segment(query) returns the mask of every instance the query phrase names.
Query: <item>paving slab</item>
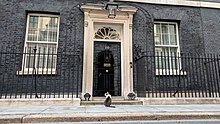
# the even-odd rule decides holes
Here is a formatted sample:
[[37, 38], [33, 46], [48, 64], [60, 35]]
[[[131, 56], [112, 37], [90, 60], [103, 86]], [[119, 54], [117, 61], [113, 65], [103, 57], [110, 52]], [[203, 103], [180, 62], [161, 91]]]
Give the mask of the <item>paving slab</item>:
[[0, 123], [7, 123], [11, 122], [15, 123], [19, 122], [26, 123], [30, 123], [53, 122], [74, 122], [97, 121], [110, 121], [133, 120], [169, 120], [200, 119], [220, 119], [220, 105], [215, 104], [201, 105], [196, 105], [149, 105], [145, 106], [137, 105], [116, 105], [112, 107], [106, 107], [102, 105], [90, 106], [19, 106], [17, 107], [13, 106], [6, 107], [8, 106], [0, 106], [0, 119]]
[[16, 115], [27, 114], [31, 114], [40, 113], [49, 108], [45, 106], [46, 107], [39, 106], [25, 107], [26, 106], [20, 107], [16, 107], [12, 106], [14, 107], [7, 107], [9, 108], [5, 107], [4, 106], [4, 111], [2, 111], [1, 110], [0, 115], [11, 115], [9, 114]]
[[86, 109], [85, 107], [79, 107], [65, 106], [66, 107], [62, 106], [52, 106], [50, 107], [49, 107], [42, 112], [40, 113], [47, 114], [55, 114], [53, 113], [60, 114], [64, 114], [67, 113], [65, 114], [78, 113], [85, 113]]

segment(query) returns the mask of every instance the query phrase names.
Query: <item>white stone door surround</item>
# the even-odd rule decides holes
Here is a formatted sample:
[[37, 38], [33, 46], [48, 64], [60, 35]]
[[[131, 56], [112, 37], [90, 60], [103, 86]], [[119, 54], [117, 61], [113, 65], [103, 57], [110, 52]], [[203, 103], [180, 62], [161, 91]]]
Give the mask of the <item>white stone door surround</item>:
[[84, 43], [83, 64], [83, 69], [82, 90], [82, 94], [88, 93], [92, 95], [93, 96], [93, 60], [94, 54], [93, 56], [94, 48], [94, 41], [98, 41], [97, 39], [94, 39], [95, 34], [97, 31], [97, 27], [104, 26], [115, 28], [120, 32], [120, 40], [102, 39], [99, 41], [111, 42], [120, 42], [121, 44], [121, 95], [126, 98], [128, 93], [133, 91], [133, 69], [132, 65], [133, 61], [132, 56], [132, 27], [133, 15], [137, 10], [136, 8], [129, 6], [119, 6], [116, 17], [112, 19], [113, 18], [108, 18], [108, 13], [106, 9], [105, 11], [105, 5], [103, 4], [86, 4], [81, 6], [81, 9], [84, 13]]

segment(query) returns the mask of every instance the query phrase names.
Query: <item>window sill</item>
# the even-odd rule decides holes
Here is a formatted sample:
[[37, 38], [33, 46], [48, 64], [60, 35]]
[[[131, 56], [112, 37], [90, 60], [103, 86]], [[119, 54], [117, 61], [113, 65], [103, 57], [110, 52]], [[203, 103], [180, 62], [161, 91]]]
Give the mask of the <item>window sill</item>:
[[172, 70], [167, 69], [161, 70], [163, 69], [157, 69], [156, 72], [156, 76], [161, 76], [174, 75], [174, 76], [177, 75], [175, 76], [181, 75], [183, 76], [188, 74], [187, 73], [186, 71]]
[[[40, 69], [36, 69], [36, 75], [56, 75], [57, 74], [56, 69], [42, 69], [44, 70]], [[35, 71], [34, 73], [33, 69], [26, 69], [18, 71], [17, 70], [16, 75], [35, 75]]]

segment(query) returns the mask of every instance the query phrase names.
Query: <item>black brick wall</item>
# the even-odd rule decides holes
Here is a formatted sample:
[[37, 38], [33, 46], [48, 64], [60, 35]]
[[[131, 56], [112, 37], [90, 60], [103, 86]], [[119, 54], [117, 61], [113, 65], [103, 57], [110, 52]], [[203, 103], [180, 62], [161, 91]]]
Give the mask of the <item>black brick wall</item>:
[[[146, 51], [154, 51], [153, 32], [153, 26], [154, 20], [167, 21], [171, 21], [178, 22], [179, 26], [179, 36], [180, 48], [181, 52], [186, 53], [193, 53], [197, 54], [206, 53], [220, 53], [220, 48], [219, 50], [220, 42], [219, 43], [220, 35], [220, 9], [215, 9], [199, 8], [178, 6], [160, 5], [146, 4], [122, 2], [119, 4], [134, 6], [138, 8], [137, 14], [135, 13], [133, 21], [133, 38], [134, 60], [143, 56]], [[78, 52], [82, 59], [83, 55], [83, 36], [84, 28], [83, 19], [84, 19], [82, 10], [81, 12], [78, 5], [82, 3], [91, 2], [97, 3], [102, 1], [98, 0], [0, 0], [0, 48], [6, 46], [10, 49], [14, 48], [18, 52], [22, 52], [25, 40], [26, 24], [26, 17], [29, 12], [45, 12], [43, 13], [51, 12], [56, 13], [60, 15], [60, 28], [59, 37], [58, 52], [64, 53], [65, 52]], [[138, 71], [134, 71], [134, 77], [135, 87], [140, 87], [146, 89], [144, 83], [145, 74], [150, 73], [148, 74], [154, 73], [152, 69], [145, 67], [144, 70], [146, 71], [141, 71], [141, 76]], [[149, 61], [146, 59], [141, 61], [142, 64], [136, 64], [135, 67], [140, 66], [139, 68]], [[147, 76], [148, 80], [152, 80], [151, 75]], [[82, 73], [80, 73], [80, 77], [82, 77]], [[82, 69], [82, 62], [80, 66]]]
[[201, 9], [203, 25], [203, 32], [205, 44], [204, 42], [205, 50], [205, 52], [208, 53], [215, 53], [220, 54], [220, 48], [219, 50], [220, 42], [220, 13], [220, 9], [208, 9], [202, 8], [204, 9]]
[[[207, 52], [219, 52], [217, 47], [218, 45], [218, 39], [220, 39], [219, 32], [220, 24], [219, 20], [220, 16], [218, 9], [204, 9], [188, 7], [172, 6], [168, 6], [145, 4], [139, 4], [131, 3], [129, 4], [138, 8], [138, 12], [134, 15], [133, 32], [133, 43], [135, 48], [139, 47], [143, 51], [154, 51], [153, 34], [153, 20], [170, 21], [175, 21], [179, 23], [179, 35], [181, 51], [184, 52], [202, 53]], [[0, 22], [1, 26], [0, 35], [0, 46], [12, 46], [22, 51], [25, 39], [26, 21], [26, 16], [28, 12], [54, 12], [60, 14], [60, 23], [59, 46], [59, 50], [62, 51], [74, 51], [74, 49], [82, 49], [83, 43], [83, 11], [82, 13], [77, 6], [86, 1], [67, 1], [45, 0], [40, 1], [38, 0], [29, 1], [19, 0], [10, 0], [12, 1], [0, 0]], [[127, 4], [126, 2], [121, 4]], [[90, 0], [89, 2], [94, 2]], [[68, 47], [73, 46], [75, 47]]]

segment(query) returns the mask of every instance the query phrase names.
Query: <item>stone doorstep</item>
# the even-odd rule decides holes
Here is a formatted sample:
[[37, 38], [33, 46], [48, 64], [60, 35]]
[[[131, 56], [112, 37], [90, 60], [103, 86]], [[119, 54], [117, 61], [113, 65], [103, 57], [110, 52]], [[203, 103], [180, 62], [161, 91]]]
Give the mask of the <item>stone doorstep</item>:
[[[138, 100], [130, 100], [123, 98], [125, 97], [117, 96], [113, 96], [112, 99], [112, 105], [143, 105], [143, 102], [142, 101], [137, 99]], [[84, 101], [82, 100], [80, 105], [82, 106], [93, 105], [103, 105], [104, 102], [106, 98], [104, 97], [92, 97], [92, 101]]]
[[219, 119], [220, 117], [220, 113], [218, 112], [212, 113], [214, 112], [203, 112], [205, 113], [198, 112], [194, 112], [192, 113], [113, 113], [105, 114], [107, 113], [101, 114], [103, 113], [95, 114], [85, 114], [79, 115], [75, 114], [71, 115], [64, 115], [54, 114], [50, 115], [44, 114], [30, 115], [25, 115], [21, 116], [13, 117], [12, 116], [8, 117], [1, 116], [0, 119], [0, 123], [33, 123], [52, 122], [92, 122], [90, 121], [96, 122], [105, 121], [109, 121], [136, 120], [180, 120], [207, 119]]
[[[112, 105], [143, 105], [143, 102], [138, 100], [133, 100], [135, 101], [131, 100], [125, 100], [123, 101], [112, 101]], [[105, 100], [101, 101], [81, 101], [81, 105], [80, 103], [81, 106], [94, 105], [103, 105], [104, 101]]]
[[[112, 100], [115, 101], [121, 101], [126, 100], [125, 97], [117, 96], [112, 96]], [[92, 101], [103, 101], [107, 98], [104, 97], [92, 97]]]

